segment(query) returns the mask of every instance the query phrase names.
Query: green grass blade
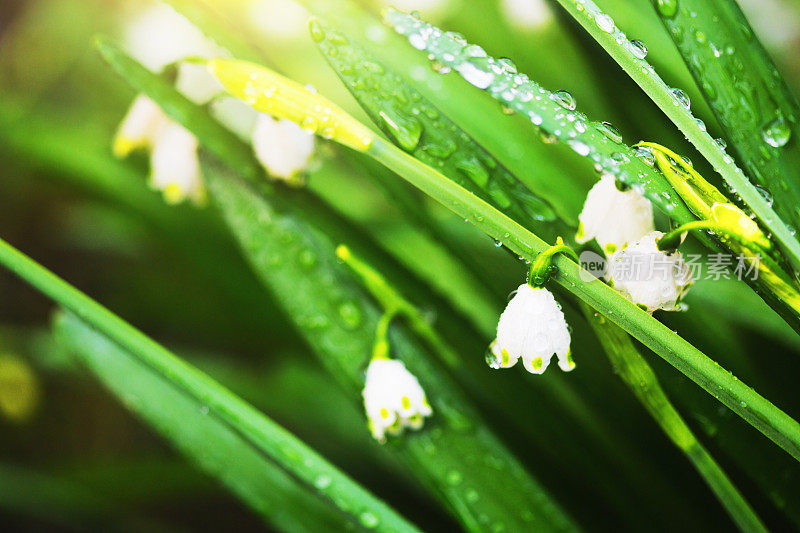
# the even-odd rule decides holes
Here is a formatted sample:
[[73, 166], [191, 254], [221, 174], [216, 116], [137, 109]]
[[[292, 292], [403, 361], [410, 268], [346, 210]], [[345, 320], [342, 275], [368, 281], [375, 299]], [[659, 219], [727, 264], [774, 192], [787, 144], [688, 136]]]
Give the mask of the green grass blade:
[[[99, 352], [81, 350], [89, 340], [85, 337], [77, 344], [78, 352], [111, 387], [136, 386], [136, 394], [142, 401], [131, 408], [170, 419], [153, 419], [158, 428], [174, 438], [170, 431], [182, 418], [171, 418], [171, 413], [155, 398], [147, 398], [147, 390], [171, 391], [168, 401], [178, 403], [181, 396], [185, 397], [183, 417], [193, 408], [198, 418], [194, 426], [199, 426], [207, 410], [209, 420], [215, 420], [252, 449], [254, 458], [268, 459], [333, 509], [335, 514], [343, 514], [353, 524], [376, 521], [392, 531], [416, 531], [416, 528], [288, 432], [207, 376], [179, 359], [164, 348], [93, 300], [4, 242], [0, 240], [0, 263], [74, 315], [81, 321], [88, 332], [101, 331], [103, 338], [91, 346]], [[199, 459], [212, 451], [202, 448], [206, 433], [189, 433], [190, 424], [183, 429], [193, 438], [190, 442]], [[237, 487], [238, 494], [259, 511], [264, 512], [261, 496], [251, 496], [250, 487]], [[226, 469], [210, 463], [205, 465], [227, 482], [228, 473]], [[140, 381], [132, 379], [135, 368], [139, 368]], [[160, 378], [168, 388], [155, 389]], [[294, 519], [304, 520], [303, 513], [299, 513]], [[139, 366], [124, 366], [125, 361]]]
[[[528, 261], [533, 261], [538, 254], [548, 248], [545, 242], [476, 196], [436, 171], [380, 138], [374, 137], [367, 128], [339, 110], [334, 111], [333, 104], [270, 71], [245, 62], [223, 60], [208, 63], [231, 93], [250, 101], [258, 108], [267, 108], [298, 120], [331, 120], [330, 113], [335, 113], [335, 128], [330, 133], [332, 138], [342, 143], [364, 151], [417, 187]], [[565, 269], [557, 279], [565, 287], [622, 327], [696, 382], [795, 457], [800, 459], [800, 425], [687, 342], [611, 288], [597, 280], [586, 282], [578, 265], [560, 256], [555, 264]], [[278, 85], [282, 89], [276, 100], [272, 100]], [[263, 86], [260, 93], [257, 85]]]
[[146, 69], [116, 46], [107, 38], [99, 36], [94, 39], [96, 47], [104, 59], [139, 92], [147, 94], [152, 100], [159, 102], [165, 113], [203, 140], [207, 148], [223, 160], [226, 164], [238, 169], [250, 180], [261, 180], [263, 173], [251, 149], [232, 132], [223, 127], [207, 113], [197, 113], [196, 109], [186, 97], [178, 94], [170, 83]]
[[471, 45], [453, 33], [446, 33], [414, 16], [390, 9], [385, 15], [385, 19], [399, 33], [409, 38], [414, 46], [426, 52], [443, 66], [458, 71], [464, 79], [485, 90], [504, 105], [528, 119], [545, 136], [562, 141], [579, 155], [588, 158], [597, 169], [615, 175], [622, 181], [635, 186], [661, 210], [679, 223], [695, 220], [694, 216], [676, 194], [664, 176], [637, 156], [633, 149], [622, 142], [622, 137], [612, 126], [588, 120], [586, 116], [579, 112], [571, 95], [563, 93], [551, 93], [518, 72], [511, 62], [501, 62], [502, 70], [491, 65], [485, 51], [475, 45]]
[[[337, 264], [333, 251], [337, 244], [359, 238], [357, 233], [337, 229], [321, 204], [303, 191], [292, 192], [252, 178], [257, 172], [251, 157], [235, 147], [224, 130], [161, 80], [107, 43], [101, 43], [104, 54], [136, 89], [146, 93], [202, 140], [221, 162], [265, 190], [277, 209], [249, 189], [227, 177], [217, 177], [217, 170], [208, 174], [209, 187], [220, 204], [256, 271], [287, 307], [287, 311], [326, 364], [347, 386], [355, 399], [363, 386], [363, 371], [373, 342], [376, 313], [345, 266]], [[452, 383], [431, 365], [416, 343], [406, 340], [405, 361], [419, 377], [426, 376], [431, 389], [448, 398], [433, 402], [442, 426], [411, 438], [400, 453], [432, 490], [471, 531], [481, 529], [486, 523], [506, 523], [510, 529], [523, 529], [534, 523], [546, 530], [572, 529], [571, 522], [496, 438], [482, 424]], [[292, 249], [308, 239], [308, 224], [316, 228], [312, 235], [324, 243], [324, 250], [305, 249], [297, 256], [291, 254]], [[263, 221], [279, 219], [279, 215], [286, 216], [286, 222], [271, 226], [264, 232]], [[517, 508], [530, 510], [513, 516], [506, 512], [510, 501]], [[313, 275], [334, 262], [333, 274], [324, 272], [321, 279]], [[497, 485], [498, 469], [507, 474], [503, 486]], [[319, 291], [319, 283], [326, 283], [326, 291]], [[284, 264], [290, 267], [287, 273], [281, 268]]]
[[180, 451], [204, 470], [224, 483], [228, 488], [268, 522], [283, 529], [314, 531], [330, 523], [345, 527], [353, 523], [352, 518], [327, 505], [268, 457], [256, 443], [241, 435], [238, 428], [216, 410], [208, 407], [193, 393], [175, 384], [172, 380], [71, 314], [61, 313], [54, 319], [54, 327], [61, 342], [134, 412], [168, 439]]
[[768, 201], [729, 156], [697, 121], [690, 111], [681, 102], [648, 62], [640, 58], [624, 33], [617, 27], [609, 16], [601, 11], [592, 0], [557, 0], [561, 5], [606, 51], [678, 128], [704, 157], [720, 174], [726, 183], [756, 215], [765, 229], [769, 231], [782, 249], [788, 262], [795, 271], [800, 271], [800, 244], [787, 224], [775, 212]]
[[[266, 199], [206, 161], [206, 176], [212, 196], [221, 209], [256, 272], [277, 297], [322, 361], [343, 384], [354, 398], [359, 397], [363, 384], [363, 373], [370, 358], [375, 329], [380, 313], [347, 266], [339, 263], [335, 255], [336, 241], [331, 240], [323, 228], [309, 225], [301, 212], [296, 212], [277, 197]], [[487, 428], [469, 402], [404, 327], [394, 326], [392, 330], [393, 355], [398, 356], [421, 381], [435, 412], [420, 433], [405, 435], [386, 446], [402, 457], [411, 470], [441, 499], [468, 530], [479, 531], [494, 524], [510, 530], [522, 530], [534, 527], [544, 530], [569, 530], [573, 528], [568, 518]], [[508, 513], [509, 508], [526, 510], [518, 513]]]
[[800, 162], [800, 130], [797, 121], [800, 111], [798, 104], [736, 2], [732, 0], [683, 0], [678, 4], [654, 2], [654, 7], [702, 93], [725, 132], [725, 136], [746, 170], [758, 185], [765, 187], [779, 215], [795, 227], [800, 227], [800, 182], [794, 177]]
[[[618, 174], [621, 179], [629, 180], [672, 220], [680, 224], [695, 219], [662, 174], [634, 156], [635, 152], [622, 143], [621, 138], [610, 125], [603, 123], [589, 123], [576, 112], [567, 113], [565, 106], [572, 108], [574, 104], [569, 95], [549, 92], [514, 71], [507, 61], [490, 59], [479, 47], [467, 43], [459, 36], [450, 32], [446, 33], [412, 16], [391, 10], [386, 13], [387, 21], [393, 24], [398, 32], [409, 36], [416, 46], [426, 50], [435, 61], [461, 72], [465, 79], [470, 78], [482, 87], [486, 83], [486, 90], [495, 99], [526, 116], [530, 116], [535, 126], [553, 138], [559, 138], [596, 164], [596, 168]], [[769, 305], [797, 330], [800, 331], [800, 317], [761, 279], [747, 280]], [[700, 239], [711, 251], [720, 252], [720, 244], [701, 234]], [[617, 146], [612, 153], [609, 146]]]
[[[750, 388], [673, 331], [599, 280], [585, 281], [587, 274], [572, 260], [559, 255], [554, 263], [560, 273], [553, 279], [621, 327], [759, 430], [794, 457], [800, 461], [800, 424]], [[386, 142], [376, 139], [369, 151], [374, 157], [431, 196], [502, 243], [521, 257], [531, 262], [550, 246], [532, 233], [445, 177]]]
[[575, 224], [587, 190], [591, 187], [592, 177], [578, 159], [561, 157], [569, 150], [543, 144], [536, 135], [530, 135], [530, 123], [527, 118], [517, 115], [504, 115], [499, 128], [497, 104], [482, 94], [464, 89], [470, 86], [457, 76], [442, 76], [431, 69], [430, 61], [415, 50], [403, 45], [403, 38], [395, 34], [383, 25], [380, 20], [354, 2], [347, 0], [300, 0], [302, 4], [317, 16], [334, 25], [355, 43], [369, 51], [381, 65], [401, 76], [404, 82], [424, 96], [457, 126], [472, 138], [532, 191], [547, 201], [560, 217], [570, 223]]
[[765, 526], [723, 470], [706, 449], [697, 439], [689, 427], [667, 397], [652, 369], [638, 351], [627, 333], [583, 305], [583, 311], [620, 378], [627, 384], [637, 398], [673, 443], [684, 453], [707, 483], [731, 517], [741, 530], [747, 532], [767, 532]]
[[364, 49], [351, 43], [344, 34], [334, 30], [321, 21], [314, 20], [310, 31], [329, 64], [372, 119], [393, 142], [416, 158], [441, 172], [515, 219], [527, 223], [531, 221], [553, 221], [557, 216], [547, 202], [532, 193], [493, 157], [416, 90], [393, 71], [389, 71]]

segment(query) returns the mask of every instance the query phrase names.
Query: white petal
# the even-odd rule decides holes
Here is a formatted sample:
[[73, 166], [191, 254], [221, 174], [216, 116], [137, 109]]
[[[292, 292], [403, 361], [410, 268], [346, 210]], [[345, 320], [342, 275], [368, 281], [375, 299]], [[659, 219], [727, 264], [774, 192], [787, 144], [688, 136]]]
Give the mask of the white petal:
[[[553, 355], [557, 355], [559, 360], [568, 358], [570, 335], [561, 307], [550, 292], [543, 288], [534, 288], [524, 283], [518, 289], [499, 319], [496, 339], [490, 348], [496, 359], [496, 366], [506, 368], [512, 366], [521, 358], [526, 369], [533, 373], [544, 373]], [[571, 364], [560, 367], [570, 370], [575, 366]]]
[[422, 427], [425, 418], [433, 413], [426, 399], [424, 391], [415, 376], [411, 374], [400, 360], [374, 359], [367, 369], [365, 387], [363, 391], [364, 406], [373, 436], [382, 442], [386, 432], [394, 435], [401, 433], [404, 428], [418, 429]]
[[243, 139], [250, 139], [257, 119], [260, 114], [240, 99], [228, 96], [217, 98], [211, 103], [211, 113], [216, 119]]
[[138, 95], [121, 123], [115, 136], [113, 150], [116, 157], [123, 157], [129, 154], [133, 150], [152, 146], [160, 129], [168, 119], [159, 106], [145, 95]]
[[607, 278], [619, 293], [651, 312], [659, 309], [666, 310], [675, 310], [680, 300], [692, 285], [692, 273], [679, 251], [668, 254], [657, 249], [656, 242], [664, 233], [653, 231], [625, 249], [617, 252], [610, 258]]
[[286, 180], [292, 180], [307, 167], [314, 150], [315, 140], [313, 134], [304, 130], [293, 122], [285, 119], [277, 120], [266, 114], [261, 114], [256, 121], [252, 136], [253, 148], [258, 159], [271, 176]]
[[223, 87], [216, 78], [208, 70], [205, 66], [197, 64], [184, 63], [179, 66], [178, 75], [175, 88], [196, 104], [201, 105], [207, 103], [215, 96], [223, 91]]
[[198, 56], [209, 57], [222, 55], [224, 51], [206, 38], [201, 31], [171, 8], [159, 2], [154, 6], [143, 11], [127, 25], [123, 41], [125, 49], [135, 58], [149, 69], [157, 72], [162, 70], [166, 65], [190, 56]]
[[589, 192], [579, 219], [581, 224], [577, 241], [583, 243], [594, 238], [605, 252], [610, 255], [654, 230], [652, 205], [650, 201], [634, 190], [620, 191], [616, 187], [614, 175], [604, 174]]
[[516, 27], [527, 30], [531, 30], [539, 28], [547, 24], [553, 20], [553, 14], [551, 10], [544, 0], [502, 0], [501, 6], [502, 12], [509, 24]]
[[202, 201], [205, 195], [205, 190], [202, 182], [199, 163], [197, 155], [197, 141], [190, 132], [175, 122], [169, 121], [161, 130], [155, 142], [151, 156], [151, 185], [164, 192], [165, 198], [169, 203], [178, 203], [186, 198], [190, 198], [197, 202]]

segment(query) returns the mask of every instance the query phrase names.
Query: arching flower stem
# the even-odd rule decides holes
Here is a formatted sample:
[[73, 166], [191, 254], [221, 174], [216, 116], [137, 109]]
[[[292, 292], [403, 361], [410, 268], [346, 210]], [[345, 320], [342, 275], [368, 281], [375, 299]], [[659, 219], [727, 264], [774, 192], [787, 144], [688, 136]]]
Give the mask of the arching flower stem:
[[534, 287], [541, 287], [549, 280], [553, 267], [553, 259], [556, 254], [561, 253], [568, 255], [578, 263], [580, 263], [577, 253], [570, 247], [564, 243], [562, 238], [558, 237], [555, 245], [552, 246], [537, 256], [531, 267], [528, 278], [528, 284]]
[[729, 239], [735, 241], [744, 247], [758, 252], [765, 256], [771, 257], [769, 250], [740, 232], [736, 228], [721, 222], [709, 220], [699, 220], [683, 224], [673, 229], [667, 233], [657, 241], [657, 246], [659, 250], [667, 252], [677, 250], [681, 243], [683, 234], [690, 231], [694, 231], [709, 230], [719, 235], [725, 239]]

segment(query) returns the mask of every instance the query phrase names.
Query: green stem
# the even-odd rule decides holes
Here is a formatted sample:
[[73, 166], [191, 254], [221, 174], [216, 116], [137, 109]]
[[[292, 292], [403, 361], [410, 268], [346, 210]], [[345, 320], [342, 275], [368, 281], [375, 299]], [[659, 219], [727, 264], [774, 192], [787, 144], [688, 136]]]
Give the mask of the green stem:
[[[343, 245], [339, 245], [336, 250], [337, 257], [347, 264], [361, 279], [368, 290], [372, 295], [387, 311], [381, 319], [381, 323], [389, 315], [389, 321], [397, 314], [404, 316], [408, 321], [409, 327], [435, 350], [447, 364], [454, 368], [461, 365], [458, 355], [431, 325], [422, 312], [387, 281], [382, 275], [361, 259], [353, 255], [349, 248]], [[380, 339], [382, 327], [379, 321], [378, 334]], [[385, 339], [386, 330], [382, 330]], [[385, 327], [388, 329], [388, 320]]]
[[698, 220], [683, 224], [673, 229], [661, 237], [657, 242], [657, 248], [662, 251], [676, 251], [681, 243], [681, 235], [686, 232], [691, 231], [709, 230], [735, 241], [746, 248], [754, 250], [765, 256], [769, 256], [769, 251], [764, 248], [728, 225], [719, 222], [708, 220]]
[[389, 359], [390, 347], [388, 339], [388, 329], [390, 324], [396, 313], [394, 310], [387, 310], [381, 317], [377, 323], [376, 330], [375, 341], [373, 346], [372, 357], [374, 359]]
[[636, 348], [626, 333], [594, 312], [585, 304], [580, 307], [599, 339], [608, 357], [618, 374], [668, 437], [686, 456], [714, 493], [734, 521], [743, 532], [766, 532], [767, 530], [757, 515], [716, 461], [697, 439], [665, 393], [652, 369]]
[[537, 256], [531, 267], [528, 278], [528, 284], [534, 287], [541, 287], [548, 281], [553, 267], [552, 262], [554, 256], [559, 253], [563, 253], [570, 256], [576, 263], [580, 262], [579, 258], [575, 251], [570, 247], [565, 245], [562, 238], [558, 236], [556, 245], [552, 246]]
[[607, 17], [592, 0], [557, 0], [562, 6], [605, 50], [667, 116], [720, 174], [724, 180], [741, 198], [780, 244], [789, 262], [795, 270], [800, 270], [800, 244], [786, 225], [734, 161], [698, 123], [690, 111], [684, 108], [673, 95], [669, 86], [665, 83], [648, 62], [633, 55], [627, 47], [628, 40], [622, 31], [611, 23], [611, 31], [604, 31], [609, 28]]
[[[556, 256], [553, 262], [557, 269], [553, 279], [647, 346], [797, 459], [800, 460], [800, 424], [739, 380], [684, 339], [608, 286], [581, 269], [575, 262], [563, 256]], [[368, 151], [371, 155], [414, 185], [503, 244], [524, 259], [535, 261], [537, 255], [550, 247], [547, 243], [476, 196], [382, 139], [376, 139]]]

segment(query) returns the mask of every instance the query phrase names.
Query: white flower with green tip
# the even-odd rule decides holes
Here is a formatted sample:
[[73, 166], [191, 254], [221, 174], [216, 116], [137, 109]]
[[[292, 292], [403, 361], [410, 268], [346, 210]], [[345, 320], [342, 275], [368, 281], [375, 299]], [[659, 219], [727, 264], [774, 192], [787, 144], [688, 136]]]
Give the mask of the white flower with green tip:
[[384, 443], [386, 433], [397, 436], [406, 428], [417, 430], [423, 426], [425, 417], [431, 416], [433, 412], [427, 400], [424, 392], [417, 378], [409, 372], [401, 361], [378, 357], [371, 361], [366, 373], [366, 383], [363, 392], [364, 405], [371, 432], [375, 439]]
[[693, 282], [691, 269], [678, 251], [668, 252], [660, 251], [657, 246], [657, 242], [664, 234], [658, 231], [652, 231], [633, 244], [615, 253], [609, 260], [606, 278], [618, 292], [650, 313], [656, 310], [678, 310], [680, 301], [689, 289]]
[[541, 287], [533, 287], [527, 284], [520, 285], [500, 317], [497, 328], [497, 337], [490, 347], [489, 364], [494, 368], [506, 368], [514, 366], [521, 357], [525, 369], [534, 374], [542, 374], [547, 368], [553, 356], [557, 356], [559, 367], [564, 371], [572, 371], [575, 366], [570, 354], [570, 333], [560, 305], [549, 290]]
[[266, 114], [259, 114], [252, 133], [252, 145], [257, 158], [267, 171], [270, 176], [291, 182], [299, 182], [298, 178], [308, 166], [315, 149], [315, 138], [313, 133], [304, 130], [294, 122], [284, 119], [276, 119]]
[[583, 244], [594, 238], [606, 254], [610, 255], [654, 230], [652, 203], [633, 189], [622, 191], [617, 188], [615, 177], [610, 174], [604, 174], [588, 193], [583, 209], [579, 216], [580, 224], [576, 241]]

